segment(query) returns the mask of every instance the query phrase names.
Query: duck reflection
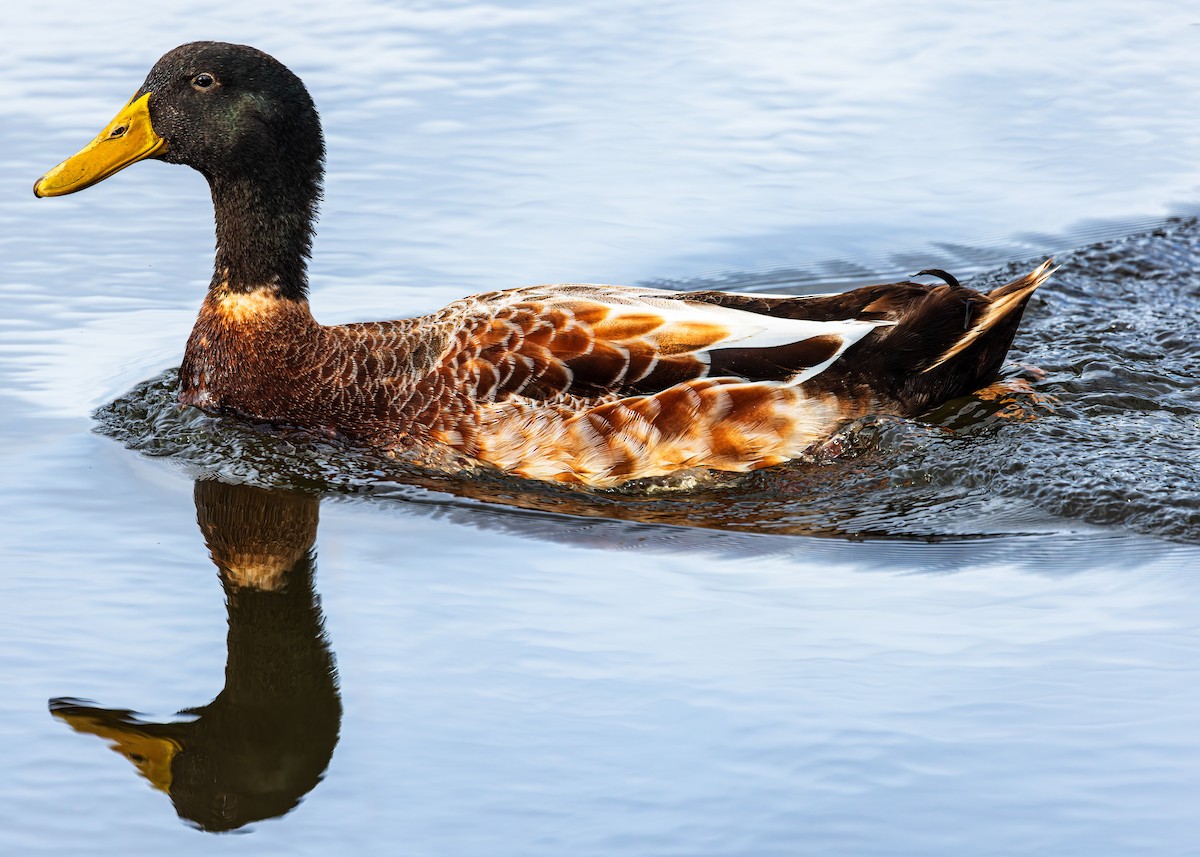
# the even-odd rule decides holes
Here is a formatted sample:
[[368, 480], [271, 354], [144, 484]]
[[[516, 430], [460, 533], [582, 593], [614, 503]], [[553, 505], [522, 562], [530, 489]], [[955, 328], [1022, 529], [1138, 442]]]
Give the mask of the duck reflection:
[[129, 710], [93, 707], [72, 699], [51, 700], [50, 711], [77, 731], [97, 735], [132, 762], [144, 778], [169, 795], [179, 815], [208, 831], [224, 831], [289, 812], [320, 781], [337, 743], [341, 714], [333, 655], [323, 630], [323, 619], [313, 584], [318, 506], [317, 497], [271, 491], [255, 487], [204, 481], [195, 484], [196, 515], [225, 591], [229, 625], [225, 688], [209, 704], [179, 712], [191, 718], [188, 722], [153, 723], [136, 718]]

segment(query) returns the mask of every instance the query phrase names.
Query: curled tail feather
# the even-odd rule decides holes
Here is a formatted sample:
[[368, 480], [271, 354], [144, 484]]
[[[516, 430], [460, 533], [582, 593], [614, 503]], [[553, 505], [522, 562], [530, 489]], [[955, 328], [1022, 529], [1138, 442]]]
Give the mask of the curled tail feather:
[[988, 293], [989, 302], [974, 323], [932, 363], [923, 369], [921, 373], [927, 373], [946, 363], [964, 351], [1003, 320], [1021, 311], [1032, 293], [1058, 269], [1052, 266], [1053, 260], [1049, 258], [1033, 271], [1018, 279]]

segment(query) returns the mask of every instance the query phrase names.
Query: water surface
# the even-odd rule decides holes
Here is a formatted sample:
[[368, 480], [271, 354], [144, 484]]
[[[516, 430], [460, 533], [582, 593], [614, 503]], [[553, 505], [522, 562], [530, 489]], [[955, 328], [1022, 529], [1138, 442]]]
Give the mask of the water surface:
[[[0, 550], [7, 691], [0, 703], [0, 850], [5, 853], [486, 854], [1191, 854], [1200, 840], [1197, 822], [1200, 479], [1195, 343], [1200, 336], [1200, 229], [1195, 220], [1200, 22], [1176, 4], [1014, 3], [1003, 8], [934, 3], [901, 13], [877, 4], [421, 4], [278, 8], [256, 1], [167, 10], [66, 0], [12, 12], [5, 24], [0, 303]], [[198, 37], [254, 43], [283, 59], [309, 83], [327, 128], [330, 174], [313, 269], [314, 311], [327, 322], [410, 315], [472, 291], [565, 279], [806, 292], [944, 267], [985, 286], [1054, 254], [1063, 268], [1028, 308], [1004, 400], [963, 399], [922, 420], [873, 420], [846, 429], [841, 456], [682, 489], [584, 494], [501, 478], [432, 474], [174, 409], [171, 377], [208, 277], [212, 240], [206, 189], [193, 172], [143, 163], [76, 197], [34, 201], [31, 181], [93, 136], [167, 48]]]

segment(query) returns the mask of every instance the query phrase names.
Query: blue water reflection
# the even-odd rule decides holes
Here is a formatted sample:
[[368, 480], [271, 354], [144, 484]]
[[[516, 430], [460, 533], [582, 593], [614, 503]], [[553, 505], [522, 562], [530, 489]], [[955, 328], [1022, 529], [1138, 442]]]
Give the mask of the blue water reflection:
[[[1185, 853], [1191, 834], [1196, 704], [1194, 552], [1126, 538], [1032, 538], [976, 544], [876, 545], [641, 528], [460, 507], [454, 512], [343, 501], [323, 504], [316, 585], [341, 676], [342, 734], [323, 781], [288, 816], [251, 827], [252, 836], [221, 847], [252, 853], [319, 853], [333, 846], [387, 854], [398, 840], [427, 853], [605, 853], [632, 848], [649, 853], [829, 853], [1012, 853], [1019, 850], [1118, 853], [1146, 841], [1159, 853]], [[142, 496], [121, 503], [124, 537], [96, 539], [90, 565], [60, 550], [23, 589], [28, 623], [5, 648], [23, 687], [5, 702], [4, 721], [37, 735], [10, 748], [15, 780], [3, 785], [21, 841], [83, 847], [93, 840], [204, 853], [217, 846], [186, 838], [165, 798], [136, 779], [129, 765], [45, 715], [45, 697], [69, 693], [150, 712], [141, 721], [166, 721], [181, 704], [210, 698], [226, 661], [224, 608], [185, 480], [147, 480]], [[315, 715], [299, 712], [278, 726], [281, 738]], [[269, 550], [241, 547], [243, 560]]]
[[103, 708], [71, 697], [50, 700], [51, 713], [76, 731], [100, 737], [131, 762], [149, 783], [169, 796], [179, 816], [205, 831], [222, 832], [288, 813], [321, 779], [336, 744], [341, 715], [334, 664], [313, 587], [312, 547], [316, 537], [318, 498], [208, 481], [196, 483], [197, 517], [208, 548], [221, 574], [229, 620], [225, 687], [208, 705], [188, 708], [167, 722], [147, 721], [124, 709]]

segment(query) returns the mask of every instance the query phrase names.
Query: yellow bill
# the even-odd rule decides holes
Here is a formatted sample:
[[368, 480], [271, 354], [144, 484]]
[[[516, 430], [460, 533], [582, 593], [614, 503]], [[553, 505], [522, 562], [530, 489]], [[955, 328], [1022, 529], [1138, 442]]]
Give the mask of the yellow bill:
[[165, 151], [168, 143], [153, 130], [148, 107], [150, 93], [131, 99], [95, 139], [79, 152], [52, 169], [34, 183], [34, 194], [38, 197], [59, 196], [82, 190], [103, 180], [131, 164]]
[[181, 742], [164, 736], [150, 734], [138, 724], [123, 722], [109, 712], [101, 711], [88, 711], [81, 713], [55, 712], [54, 716], [66, 722], [77, 732], [96, 735], [109, 742], [111, 748], [127, 758], [156, 789], [169, 793], [172, 783], [172, 760], [182, 748]]

